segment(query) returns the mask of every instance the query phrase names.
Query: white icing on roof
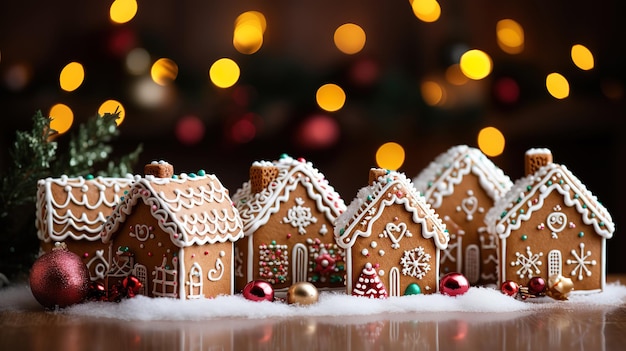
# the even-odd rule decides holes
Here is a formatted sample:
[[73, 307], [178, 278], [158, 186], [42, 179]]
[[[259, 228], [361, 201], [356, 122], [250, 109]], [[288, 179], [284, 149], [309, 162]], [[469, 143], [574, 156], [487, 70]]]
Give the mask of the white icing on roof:
[[[446, 248], [449, 240], [449, 236], [444, 225], [438, 215], [416, 190], [409, 179], [402, 173], [391, 171], [385, 175], [381, 176], [371, 185], [365, 186], [358, 191], [357, 195], [349, 205], [344, 213], [339, 216], [335, 222], [334, 233], [337, 244], [343, 248], [348, 249], [354, 245], [358, 237], [370, 237], [373, 224], [386, 208], [394, 204], [402, 204], [406, 210], [412, 214], [412, 220], [417, 224], [422, 224], [422, 237], [427, 238], [433, 238], [437, 247], [442, 250]], [[356, 229], [364, 222], [368, 222], [365, 230]]]
[[463, 177], [471, 173], [477, 177], [481, 186], [494, 201], [502, 196], [514, 185], [508, 176], [478, 149], [463, 145], [451, 147], [447, 152], [441, 154], [422, 171], [413, 181], [416, 188], [434, 208], [440, 208], [443, 198], [454, 193], [454, 187], [463, 181]]
[[280, 205], [289, 199], [290, 193], [300, 185], [305, 188], [309, 197], [315, 201], [317, 209], [324, 214], [331, 223], [346, 209], [345, 204], [343, 200], [325, 178], [323, 174], [313, 167], [312, 163], [301, 160], [297, 160], [283, 154], [280, 159], [272, 162], [266, 161], [255, 161], [252, 166], [273, 166], [278, 168], [278, 174], [275, 180], [259, 193], [252, 193], [250, 180], [246, 182], [235, 193], [233, 200], [239, 211], [243, 224], [243, 229], [246, 236], [253, 233], [260, 227], [267, 223], [272, 214], [278, 212]]
[[118, 206], [104, 226], [101, 233], [103, 242], [111, 241], [111, 234], [115, 233], [131, 213], [140, 200], [150, 207], [150, 213], [157, 221], [160, 228], [170, 235], [171, 242], [180, 247], [187, 247], [195, 244], [199, 245], [230, 241], [236, 241], [243, 236], [241, 221], [236, 208], [232, 204], [228, 191], [214, 175], [190, 175], [182, 174], [177, 178], [161, 178], [150, 176], [138, 179], [133, 185], [128, 195], [124, 196], [124, 201]]
[[71, 178], [65, 175], [58, 178], [47, 178], [38, 180], [36, 211], [36, 224], [38, 238], [44, 242], [57, 241], [63, 241], [67, 239], [94, 241], [100, 240], [99, 234], [108, 216], [119, 202], [120, 197], [130, 186], [134, 179], [132, 175], [128, 175], [124, 178], [116, 178], [98, 177], [89, 179], [81, 177]]
[[530, 219], [533, 213], [543, 207], [544, 201], [552, 192], [557, 192], [562, 195], [566, 206], [575, 208], [585, 224], [592, 225], [596, 233], [605, 238], [611, 238], [614, 232], [615, 227], [611, 217], [606, 209], [597, 199], [565, 166], [554, 163], [539, 168], [535, 173], [519, 179], [505, 196], [497, 201], [484, 217], [490, 233], [494, 233], [502, 239], [507, 238], [513, 230], [519, 229], [522, 222]]
[[542, 154], [550, 154], [551, 156], [551, 150], [546, 148], [530, 148], [532, 149], [528, 149], [525, 154], [529, 155]]

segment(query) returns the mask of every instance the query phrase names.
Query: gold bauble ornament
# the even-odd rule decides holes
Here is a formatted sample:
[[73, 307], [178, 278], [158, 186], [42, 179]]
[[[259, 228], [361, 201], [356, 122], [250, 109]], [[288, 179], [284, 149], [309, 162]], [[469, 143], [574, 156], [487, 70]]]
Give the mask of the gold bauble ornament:
[[313, 284], [306, 282], [299, 282], [290, 286], [289, 290], [288, 288], [286, 299], [288, 304], [309, 305], [313, 304], [318, 302], [319, 296], [318, 290]]
[[574, 285], [571, 279], [564, 277], [560, 275], [551, 275], [548, 280], [548, 287], [546, 291], [546, 295], [554, 299], [559, 300], [567, 300], [570, 292], [574, 289]]

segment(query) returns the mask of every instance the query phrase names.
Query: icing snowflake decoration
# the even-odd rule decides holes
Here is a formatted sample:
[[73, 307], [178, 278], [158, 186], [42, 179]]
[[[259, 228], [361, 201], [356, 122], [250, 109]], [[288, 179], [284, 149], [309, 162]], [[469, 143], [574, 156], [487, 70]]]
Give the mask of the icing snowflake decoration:
[[515, 273], [522, 279], [526, 277], [531, 278], [534, 276], [539, 275], [541, 272], [539, 268], [542, 264], [540, 260], [544, 253], [533, 254], [530, 247], [526, 246], [526, 255], [516, 252], [515, 254], [517, 258], [516, 261], [512, 261], [510, 265], [514, 267], [519, 266], [519, 268]]
[[402, 267], [402, 274], [405, 275], [414, 277], [418, 279], [422, 279], [431, 269], [430, 261], [431, 257], [427, 252], [426, 254], [424, 248], [420, 246], [411, 250], [406, 250], [401, 258], [400, 263]]
[[589, 260], [589, 257], [593, 254], [589, 250], [585, 252], [585, 246], [582, 242], [579, 244], [580, 252], [573, 249], [571, 252], [572, 256], [575, 258], [566, 260], [567, 265], [575, 265], [571, 273], [571, 276], [577, 276], [578, 281], [583, 280], [584, 276], [590, 277], [592, 273], [588, 266], [594, 266], [597, 264], [597, 260]]
[[296, 205], [289, 209], [287, 213], [287, 217], [282, 218], [284, 223], [291, 224], [294, 228], [298, 228], [298, 231], [300, 235], [306, 234], [306, 227], [313, 223], [317, 223], [317, 218], [313, 216], [309, 207], [304, 207], [304, 200], [299, 197], [295, 199]]

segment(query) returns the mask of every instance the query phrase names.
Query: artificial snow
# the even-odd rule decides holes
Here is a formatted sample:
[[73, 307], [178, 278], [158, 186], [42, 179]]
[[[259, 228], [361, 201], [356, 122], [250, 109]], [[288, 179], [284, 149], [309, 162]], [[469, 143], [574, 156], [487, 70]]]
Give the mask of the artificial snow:
[[[626, 302], [626, 286], [616, 283], [610, 283], [602, 293], [583, 295], [572, 294], [568, 301], [558, 301], [547, 297], [530, 299], [523, 301], [507, 296], [494, 289], [473, 287], [465, 294], [454, 297], [438, 294], [403, 296], [384, 299], [369, 299], [337, 293], [322, 292], [318, 303], [307, 306], [289, 305], [283, 302], [255, 302], [247, 300], [240, 295], [222, 296], [211, 299], [185, 300], [166, 298], [151, 298], [139, 296], [118, 303], [106, 302], [89, 302], [72, 306], [56, 312], [71, 315], [130, 320], [202, 320], [221, 318], [247, 318], [252, 319], [312, 316], [357, 316], [383, 314], [445, 312], [503, 313], [529, 311], [541, 309], [563, 309], [605, 307], [618, 306]], [[26, 285], [7, 287], [0, 291], [0, 311], [23, 311], [42, 310], [41, 306], [36, 302]]]

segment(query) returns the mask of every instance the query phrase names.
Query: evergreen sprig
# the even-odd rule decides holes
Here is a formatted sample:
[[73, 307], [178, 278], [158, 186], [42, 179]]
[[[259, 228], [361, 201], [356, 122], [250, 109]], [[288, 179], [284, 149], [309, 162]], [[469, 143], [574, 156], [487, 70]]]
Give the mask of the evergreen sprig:
[[98, 175], [114, 177], [132, 173], [132, 167], [142, 151], [142, 144], [133, 151], [117, 160], [110, 160], [113, 149], [110, 144], [119, 134], [116, 121], [119, 117], [119, 112], [107, 113], [102, 116], [96, 115], [77, 127], [77, 132], [70, 135], [66, 148], [62, 148], [57, 140], [63, 137], [50, 127], [51, 119], [37, 111], [33, 117], [33, 127], [29, 132], [18, 131], [9, 154], [12, 160], [8, 168], [0, 173], [0, 272], [9, 276], [23, 274], [27, 271], [36, 255], [38, 242], [34, 226], [37, 180], [49, 177]]

